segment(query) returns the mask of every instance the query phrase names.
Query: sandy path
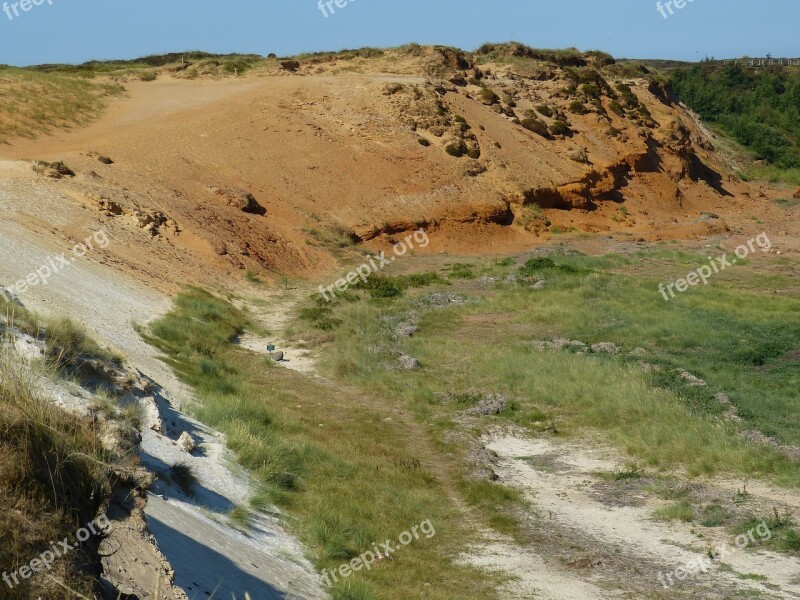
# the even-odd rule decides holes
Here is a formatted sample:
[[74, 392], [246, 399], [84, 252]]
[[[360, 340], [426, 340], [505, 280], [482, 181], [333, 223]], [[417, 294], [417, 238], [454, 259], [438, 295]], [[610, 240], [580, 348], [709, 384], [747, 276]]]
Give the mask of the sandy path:
[[[640, 562], [643, 574], [658, 585], [658, 573], [690, 564], [704, 557], [710, 544], [734, 546], [733, 539], [714, 540], [699, 535], [691, 525], [677, 522], [660, 522], [653, 519], [654, 503], [648, 502], [631, 506], [619, 506], [601, 502], [591, 491], [591, 483], [599, 481], [598, 472], [619, 470], [625, 463], [605, 451], [581, 445], [554, 442], [546, 439], [528, 439], [515, 435], [497, 434], [486, 439], [486, 448], [497, 453], [500, 459], [497, 471], [501, 481], [522, 490], [535, 507], [562, 528], [575, 532], [577, 543], [586, 544], [597, 543], [633, 556]], [[685, 586], [703, 586], [720, 593], [759, 593], [778, 598], [800, 598], [800, 560], [793, 557], [760, 550], [747, 550], [730, 553], [714, 563], [707, 574], [698, 573], [687, 580]], [[754, 574], [765, 578], [763, 583], [741, 577]], [[530, 571], [541, 567], [537, 559], [530, 563]], [[604, 594], [587, 594], [589, 598], [605, 598]], [[685, 587], [676, 587], [674, 592], [685, 591]]]

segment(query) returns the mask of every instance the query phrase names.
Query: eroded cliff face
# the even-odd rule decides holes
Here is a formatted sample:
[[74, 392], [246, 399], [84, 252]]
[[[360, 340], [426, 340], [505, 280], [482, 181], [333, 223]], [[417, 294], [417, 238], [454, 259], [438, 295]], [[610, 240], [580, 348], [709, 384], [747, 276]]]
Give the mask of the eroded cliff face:
[[196, 275], [250, 270], [306, 276], [335, 268], [338, 249], [352, 243], [376, 246], [392, 242], [399, 234], [424, 226], [432, 236], [431, 249], [473, 253], [523, 250], [555, 233], [572, 230], [626, 235], [647, 239], [704, 234], [726, 228], [724, 218], [696, 221], [701, 212], [723, 212], [729, 200], [750, 193], [750, 187], [726, 174], [701, 128], [664, 86], [643, 71], [615, 65], [610, 57], [597, 53], [553, 55], [511, 45], [487, 47], [473, 54], [442, 48], [405, 47], [374, 56], [344, 59], [335, 55], [299, 60], [297, 68], [287, 69], [277, 63], [250, 71], [245, 78], [185, 80], [167, 69], [156, 82], [127, 82], [128, 96], [114, 100], [108, 113], [86, 127], [32, 141], [16, 140], [1, 151], [6, 158], [64, 161], [75, 174], [55, 180], [23, 163], [5, 169], [12, 180], [5, 186], [43, 201], [49, 193], [60, 196], [65, 214], [82, 213], [88, 224], [109, 229], [120, 243], [119, 264], [144, 271], [159, 284], [174, 285], [176, 275], [160, 265], [180, 262], [191, 280]]

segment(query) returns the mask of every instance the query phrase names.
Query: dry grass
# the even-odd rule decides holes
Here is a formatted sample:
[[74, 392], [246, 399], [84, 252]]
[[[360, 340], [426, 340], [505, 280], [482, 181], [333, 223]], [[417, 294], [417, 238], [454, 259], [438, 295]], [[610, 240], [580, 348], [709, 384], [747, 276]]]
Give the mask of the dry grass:
[[[38, 394], [35, 384], [38, 374], [20, 364], [14, 354], [5, 346], [0, 351], [0, 569], [11, 573], [27, 564], [50, 546], [50, 541], [74, 535], [76, 531], [95, 518], [109, 490], [107, 458], [90, 423], [55, 409], [51, 403]], [[80, 594], [92, 595], [93, 581], [87, 574], [89, 565], [85, 553], [74, 553], [66, 559], [59, 559], [50, 571], [21, 582], [19, 586], [9, 590], [4, 582], [2, 597], [11, 600], [63, 597], [64, 586]]]
[[9, 139], [17, 137], [34, 138], [55, 129], [66, 129], [85, 124], [97, 116], [105, 107], [109, 98], [121, 94], [124, 90], [118, 83], [94, 81], [79, 77], [34, 72], [6, 67], [0, 70], [0, 143], [7, 143]]

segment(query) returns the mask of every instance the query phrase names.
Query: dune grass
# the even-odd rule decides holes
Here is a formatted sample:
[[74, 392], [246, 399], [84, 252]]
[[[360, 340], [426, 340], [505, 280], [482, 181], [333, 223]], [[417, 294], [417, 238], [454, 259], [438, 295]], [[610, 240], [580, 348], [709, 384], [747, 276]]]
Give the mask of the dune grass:
[[110, 97], [120, 95], [124, 90], [118, 83], [93, 81], [80, 77], [35, 72], [11, 67], [0, 67], [0, 143], [6, 143], [11, 139], [17, 137], [34, 138], [55, 129], [66, 129], [84, 124], [96, 117], [105, 107]]
[[[796, 462], [740, 436], [742, 428], [757, 429], [785, 444], [800, 445], [798, 371], [793, 353], [800, 349], [799, 301], [795, 296], [766, 294], [748, 289], [748, 281], [761, 277], [793, 287], [791, 276], [770, 273], [767, 257], [722, 274], [707, 287], [694, 289], [666, 303], [657, 290], [658, 280], [669, 281], [704, 262], [703, 257], [667, 248], [657, 248], [638, 255], [593, 257], [561, 256], [534, 276], [547, 278], [547, 285], [539, 291], [518, 283], [500, 283], [491, 288], [464, 282], [458, 287], [477, 301], [428, 311], [412, 298], [340, 304], [331, 316], [341, 322], [324, 354], [328, 371], [358, 386], [400, 399], [415, 407], [417, 414], [447, 430], [463, 408], [440, 400], [442, 393], [501, 392], [514, 400], [512, 409], [493, 420], [516, 423], [535, 430], [556, 430], [563, 434], [579, 435], [588, 429], [597, 431], [634, 458], [657, 470], [684, 470], [691, 475], [725, 474], [771, 478], [791, 486], [800, 485]], [[618, 355], [533, 350], [527, 342], [560, 336], [591, 343], [612, 341], [625, 351]], [[419, 330], [410, 340], [394, 340], [392, 326], [411, 310], [422, 313]], [[418, 358], [424, 367], [412, 373], [383, 369], [397, 348]], [[745, 422], [740, 426], [720, 417], [726, 408], [714, 398], [717, 392], [725, 392]], [[708, 386], [691, 386], [678, 374], [684, 369], [708, 382]], [[640, 367], [641, 360], [659, 366], [650, 373]]]
[[201, 420], [227, 433], [229, 445], [260, 485], [260, 494], [252, 500], [253, 509], [265, 510], [274, 502], [289, 515], [288, 524], [312, 552], [312, 557], [320, 568], [333, 569], [370, 549], [373, 543], [392, 539], [429, 518], [437, 530], [435, 538], [419, 540], [397, 552], [395, 559], [358, 572], [331, 587], [336, 600], [365, 600], [389, 597], [401, 599], [424, 597], [443, 600], [461, 596], [477, 599], [494, 598], [493, 578], [454, 563], [454, 559], [470, 542], [470, 529], [459, 510], [450, 502], [442, 481], [432, 473], [411, 428], [397, 417], [392, 402], [375, 402], [348, 388], [339, 388], [275, 366], [266, 358], [235, 346], [231, 341], [250, 325], [247, 315], [234, 308], [227, 300], [190, 287], [176, 298], [173, 310], [143, 333], [146, 339], [164, 352], [166, 360], [183, 380], [194, 387], [199, 403], [190, 410]]
[[[0, 348], [0, 570], [11, 573], [28, 564], [56, 540], [74, 536], [76, 531], [94, 519], [109, 491], [110, 470], [103, 465], [111, 463], [89, 421], [65, 414], [37, 394], [34, 382], [37, 376], [18, 362], [17, 358], [6, 348]], [[48, 573], [49, 577], [41, 575], [25, 580], [11, 590], [2, 582], [2, 597], [11, 600], [30, 600], [43, 597], [63, 597], [62, 585], [88, 596], [93, 595], [94, 581], [90, 575], [92, 567], [90, 555], [82, 552], [59, 559]]]

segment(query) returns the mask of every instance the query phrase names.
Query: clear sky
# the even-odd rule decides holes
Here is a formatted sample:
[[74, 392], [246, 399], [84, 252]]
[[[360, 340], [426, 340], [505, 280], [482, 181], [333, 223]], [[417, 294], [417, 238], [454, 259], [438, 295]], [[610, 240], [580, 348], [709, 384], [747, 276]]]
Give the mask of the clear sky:
[[326, 18], [315, 0], [35, 0], [43, 3], [15, 16], [12, 4], [34, 0], [12, 0], [6, 3], [12, 18], [0, 11], [0, 64], [27, 65], [48, 62], [81, 62], [92, 59], [129, 58], [150, 54], [197, 49], [213, 52], [239, 52], [286, 55], [302, 52], [373, 46], [391, 46], [411, 42], [452, 45], [470, 50], [487, 41], [520, 41], [535, 47], [601, 49], [617, 57], [697, 60], [705, 56], [726, 57], [767, 55], [800, 57], [800, 0], [686, 0], [685, 6], [664, 19], [653, 0], [337, 0], [344, 5]]

